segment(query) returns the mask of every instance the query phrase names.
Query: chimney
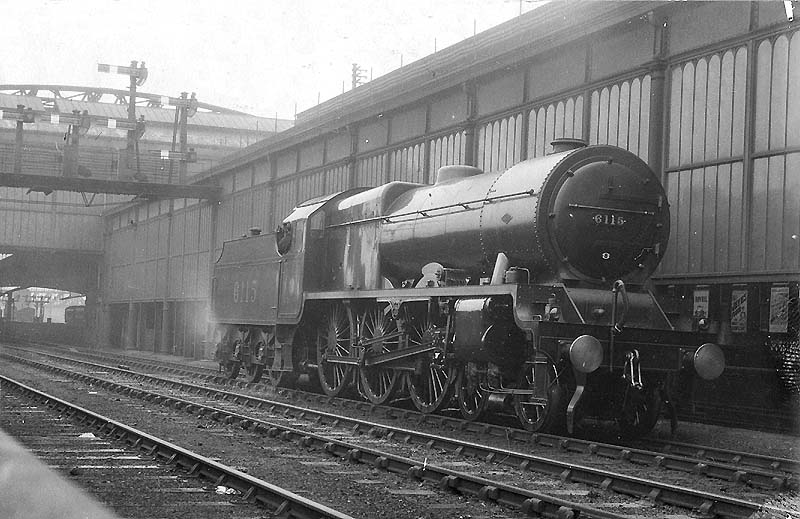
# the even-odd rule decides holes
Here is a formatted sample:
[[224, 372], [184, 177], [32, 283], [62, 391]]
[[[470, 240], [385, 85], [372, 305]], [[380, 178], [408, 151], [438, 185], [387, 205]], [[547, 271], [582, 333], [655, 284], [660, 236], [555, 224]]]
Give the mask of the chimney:
[[573, 150], [587, 146], [587, 142], [581, 139], [573, 138], [560, 138], [552, 141], [551, 144], [553, 148], [552, 154], [564, 152]]

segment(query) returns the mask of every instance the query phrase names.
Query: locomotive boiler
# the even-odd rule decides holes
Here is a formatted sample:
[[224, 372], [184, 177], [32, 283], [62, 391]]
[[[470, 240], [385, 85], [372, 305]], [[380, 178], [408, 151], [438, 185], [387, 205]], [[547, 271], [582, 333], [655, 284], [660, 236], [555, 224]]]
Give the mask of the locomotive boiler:
[[664, 403], [673, 404], [672, 388], [695, 376], [713, 380], [725, 369], [721, 349], [696, 334], [676, 332], [646, 285], [663, 255], [669, 235], [669, 208], [662, 185], [649, 167], [634, 154], [612, 146], [586, 146], [574, 141], [561, 141], [552, 155], [524, 161], [500, 173], [485, 173], [471, 166], [441, 167], [434, 185], [393, 182], [374, 188], [358, 188], [301, 203], [271, 235], [253, 229], [250, 236], [225, 243], [212, 279], [212, 308], [219, 332], [218, 353], [228, 376], [234, 378], [244, 366], [251, 382], [267, 374], [274, 385], [294, 384], [300, 377], [317, 381], [324, 392], [334, 396], [350, 390], [379, 405], [396, 398], [409, 398], [421, 412], [432, 413], [452, 404], [470, 421], [493, 409], [513, 410], [524, 427], [532, 431], [573, 431], [578, 417], [593, 416], [615, 420], [624, 434], [643, 434], [655, 425]]

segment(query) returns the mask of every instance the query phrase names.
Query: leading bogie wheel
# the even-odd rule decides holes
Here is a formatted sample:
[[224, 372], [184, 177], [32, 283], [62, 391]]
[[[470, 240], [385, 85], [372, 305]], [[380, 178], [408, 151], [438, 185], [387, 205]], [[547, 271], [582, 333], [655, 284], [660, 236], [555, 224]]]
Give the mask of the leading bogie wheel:
[[332, 303], [325, 309], [316, 329], [315, 346], [317, 354], [318, 376], [322, 390], [329, 396], [338, 396], [347, 386], [353, 377], [353, 365], [335, 362], [335, 357], [346, 357], [353, 358], [353, 331], [351, 311], [348, 307], [340, 303]]
[[626, 385], [622, 407], [617, 421], [620, 435], [625, 438], [634, 438], [642, 436], [650, 432], [659, 420], [663, 401], [660, 391], [652, 383], [642, 388]]
[[514, 400], [514, 406], [516, 414], [522, 425], [527, 430], [533, 432], [547, 432], [558, 433], [563, 432], [566, 425], [566, 390], [563, 384], [559, 379], [556, 366], [548, 356], [540, 354], [536, 356], [533, 362], [526, 362], [524, 369], [524, 379], [523, 388], [533, 392], [528, 395], [515, 395]]
[[[359, 320], [359, 336], [365, 360], [371, 356], [394, 352], [399, 348], [400, 340], [397, 334], [397, 324], [392, 316], [388, 305], [369, 304], [362, 314]], [[359, 369], [359, 375], [363, 394], [372, 404], [380, 405], [392, 398], [399, 384], [401, 374], [395, 369], [381, 365], [370, 366], [362, 365]]]

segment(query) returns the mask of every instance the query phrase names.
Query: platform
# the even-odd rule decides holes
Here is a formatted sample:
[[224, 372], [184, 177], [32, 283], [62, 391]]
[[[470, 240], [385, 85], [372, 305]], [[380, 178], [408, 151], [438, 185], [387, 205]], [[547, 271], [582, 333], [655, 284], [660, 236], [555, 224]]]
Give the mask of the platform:
[[7, 519], [117, 519], [118, 516], [107, 510], [93, 498], [52, 470], [29, 452], [13, 438], [0, 429], [0, 517]]

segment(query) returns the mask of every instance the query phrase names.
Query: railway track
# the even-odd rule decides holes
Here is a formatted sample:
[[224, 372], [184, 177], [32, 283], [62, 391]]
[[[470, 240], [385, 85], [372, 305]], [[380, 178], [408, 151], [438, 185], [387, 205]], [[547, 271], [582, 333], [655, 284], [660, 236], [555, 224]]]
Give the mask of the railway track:
[[[304, 419], [324, 427], [336, 425], [378, 440], [384, 438], [422, 446], [429, 451], [444, 451], [461, 459], [482, 460], [494, 466], [512, 467], [518, 472], [536, 471], [567, 482], [578, 482], [602, 489], [696, 510], [706, 515], [728, 517], [746, 517], [765, 508], [756, 503], [617, 474], [611, 472], [493, 447], [337, 416], [253, 397], [205, 389], [200, 390], [194, 385], [131, 373], [124, 369], [119, 372], [126, 376], [135, 376], [137, 380], [184, 391], [201, 391], [206, 398], [227, 399], [233, 406], [265, 408], [290, 420]], [[140, 396], [176, 407], [206, 414], [214, 418], [282, 437], [322, 448], [350, 459], [363, 457], [371, 463], [388, 470], [405, 471], [417, 478], [437, 481], [440, 486], [454, 488], [518, 507], [529, 513], [532, 501], [510, 499], [497, 487], [479, 479], [467, 486], [468, 477], [424, 467], [421, 472], [418, 465], [398, 461], [390, 455], [373, 452], [369, 448], [346, 445], [339, 450], [323, 438], [315, 439], [308, 434], [308, 425], [298, 432], [274, 422], [262, 422], [233, 410], [216, 408], [164, 394]], [[712, 463], [713, 470], [692, 468], [693, 478], [702, 473], [717, 477], [725, 470], [727, 479], [767, 487], [786, 487], [791, 478], [777, 472], [771, 473]], [[645, 462], [644, 452], [624, 450], [612, 454], [603, 444], [590, 444], [587, 450], [562, 441], [555, 446], [562, 452], [575, 452], [638, 464], [655, 461], [655, 467], [668, 468], [681, 457], [650, 456]], [[91, 369], [112, 370], [106, 366], [95, 366]], [[503, 478], [516, 477], [506, 471]], [[537, 434], [536, 442], [545, 444]], [[527, 497], [538, 502], [540, 497]], [[104, 386], [111, 383], [95, 381]]]
[[[70, 400], [90, 400], [91, 405], [106, 409], [105, 414], [126, 416], [126, 423], [146, 422], [162, 436], [185, 445], [198, 445], [210, 459], [221, 459], [241, 472], [267, 479], [293, 491], [356, 517], [366, 518], [379, 517], [390, 519], [427, 518], [455, 519], [479, 510], [485, 519], [509, 519], [521, 517], [520, 513], [507, 513], [503, 507], [489, 501], [485, 503], [449, 492], [421, 488], [419, 481], [346, 460], [340, 461], [323, 450], [315, 450], [296, 443], [287, 442], [212, 420], [208, 417], [185, 413], [137, 398], [111, 392], [61, 374], [53, 374], [19, 365], [12, 367], [19, 375], [60, 394], [66, 394]], [[549, 514], [546, 516], [569, 518], [575, 514]], [[610, 518], [620, 518], [613, 514], [606, 514]], [[4, 362], [3, 370], [7, 371], [8, 364]], [[264, 517], [263, 513], [250, 517]]]
[[[341, 434], [325, 436], [285, 425], [263, 424], [250, 417], [248, 421], [247, 434], [273, 442], [278, 441], [289, 442], [305, 452], [316, 452], [318, 456], [328, 459], [332, 456], [340, 458], [349, 466], [363, 465], [375, 479], [378, 473], [397, 474], [410, 481], [413, 494], [420, 483], [429, 482], [436, 493], [436, 502], [444, 500], [449, 496], [469, 495], [492, 506], [502, 505], [513, 509], [516, 514], [510, 516], [493, 514], [488, 517], [504, 517], [539, 516], [566, 519], [581, 517], [604, 519], [619, 519], [630, 516], [595, 508], [586, 504], [526, 489], [516, 488], [490, 477], [481, 478], [435, 466], [422, 460], [415, 460], [393, 455], [374, 448], [366, 448], [336, 438]], [[212, 422], [242, 429], [245, 422], [231, 419], [229, 415], [219, 408], [204, 410], [196, 404], [191, 403], [179, 410], [174, 406], [177, 401], [173, 398], [166, 412], [181, 413], [186, 410], [194, 417], [208, 418]], [[127, 397], [134, 397], [144, 402], [148, 408], [162, 402], [159, 396], [139, 388], [116, 386]], [[61, 377], [70, 375], [68, 370], [51, 366], [51, 371]], [[79, 382], [86, 383], [89, 376], [78, 374]], [[472, 511], [483, 508], [473, 505], [468, 510]], [[106, 382], [101, 389], [108, 389], [110, 382]], [[447, 477], [447, 486], [441, 482]], [[394, 515], [390, 517], [407, 517], [404, 515]], [[429, 517], [441, 517], [436, 513]], [[422, 490], [422, 495], [431, 492]], [[364, 517], [375, 517], [371, 513]], [[330, 462], [312, 462], [317, 464]], [[99, 388], [99, 384], [91, 387]]]
[[[4, 416], [1, 422], [3, 429], [19, 439], [50, 466], [80, 480], [117, 512], [127, 517], [173, 517], [177, 514], [191, 513], [195, 518], [218, 517], [224, 508], [227, 517], [252, 517], [256, 512], [253, 505], [258, 505], [278, 515], [296, 518], [352, 519], [349, 516], [142, 431], [36, 389], [4, 376], [0, 376]], [[202, 479], [216, 489], [198, 488], [191, 480]], [[230, 494], [239, 495], [242, 506], [231, 506]], [[181, 499], [174, 497], [192, 495], [191, 499]], [[163, 499], [165, 493], [172, 498]]]
[[[771, 489], [796, 488], [800, 483], [800, 460], [758, 454], [710, 446], [649, 438], [629, 444], [617, 444], [579, 438], [540, 433], [533, 434], [521, 429], [500, 424], [470, 422], [453, 416], [424, 414], [412, 409], [401, 409], [342, 398], [334, 398], [300, 390], [280, 388], [277, 392], [279, 396], [306, 403], [333, 404], [340, 408], [352, 407], [374, 415], [396, 417], [418, 424], [430, 424], [463, 431], [471, 431], [482, 436], [504, 439], [572, 452], [580, 452], [608, 458], [624, 459], [634, 464], [660, 466], [664, 468], [705, 474], [718, 479], [744, 482], [758, 487]], [[256, 394], [275, 391], [266, 384], [249, 384], [240, 380], [229, 381], [214, 370], [174, 363], [157, 362], [133, 356], [109, 353], [93, 353], [70, 351], [70, 355], [110, 362], [122, 363], [126, 366], [181, 376], [196, 376], [205, 381], [252, 391]], [[631, 445], [644, 446], [636, 449]]]

